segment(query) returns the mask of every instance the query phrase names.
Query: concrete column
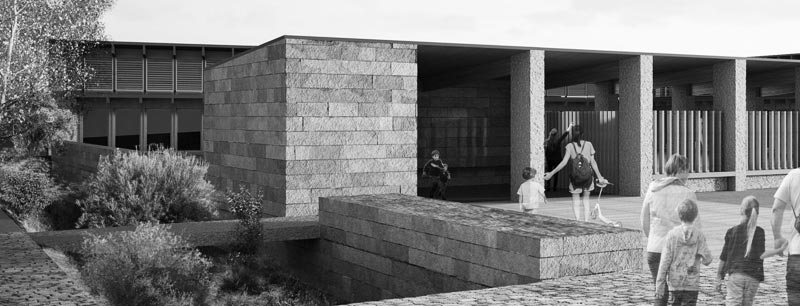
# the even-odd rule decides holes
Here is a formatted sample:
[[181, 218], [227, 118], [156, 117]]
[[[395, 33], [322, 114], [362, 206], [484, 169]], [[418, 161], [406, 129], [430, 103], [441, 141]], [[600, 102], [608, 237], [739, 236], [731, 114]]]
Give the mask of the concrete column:
[[746, 90], [746, 111], [758, 111], [763, 110], [763, 101], [758, 95], [760, 88], [756, 87], [748, 87]]
[[747, 133], [748, 125], [746, 107], [746, 60], [738, 59], [715, 64], [713, 68], [714, 103], [714, 109], [723, 111], [723, 144], [722, 153], [724, 171], [735, 171], [735, 177], [727, 183], [729, 190], [746, 190], [746, 176], [748, 152]]
[[794, 84], [795, 92], [794, 110], [800, 110], [800, 68], [795, 68], [795, 80]]
[[603, 82], [593, 83], [594, 89], [594, 99], [595, 111], [606, 111], [617, 110], [618, 105], [616, 97], [613, 92], [613, 88], [614, 84], [612, 81], [607, 81]]
[[511, 198], [516, 200], [516, 192], [518, 187], [523, 181], [521, 174], [523, 168], [530, 167], [537, 170], [537, 178], [541, 183], [544, 172], [544, 150], [543, 146], [545, 129], [544, 120], [545, 91], [544, 86], [544, 50], [531, 50], [511, 57], [510, 130], [510, 148]]
[[694, 107], [693, 102], [694, 102], [691, 95], [691, 84], [687, 84], [685, 85], [677, 85], [671, 87], [671, 94], [672, 110], [690, 110]]
[[[620, 99], [618, 116], [619, 124], [619, 172], [620, 178], [618, 184], [620, 195], [639, 196], [644, 194], [652, 178], [653, 146], [652, 140], [653, 126], [653, 57], [649, 55], [641, 55], [620, 61]], [[603, 165], [598, 165], [601, 172], [603, 172]]]

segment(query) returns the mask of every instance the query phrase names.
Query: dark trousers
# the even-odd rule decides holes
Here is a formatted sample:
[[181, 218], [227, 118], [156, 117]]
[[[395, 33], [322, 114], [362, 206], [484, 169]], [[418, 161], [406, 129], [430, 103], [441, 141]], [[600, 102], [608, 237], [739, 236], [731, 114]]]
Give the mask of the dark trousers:
[[446, 192], [447, 190], [447, 183], [443, 182], [436, 178], [432, 184], [431, 189], [429, 196], [431, 198], [438, 198], [443, 200], [447, 200]]
[[[646, 260], [652, 276], [654, 284], [655, 283], [659, 268], [661, 256], [661, 253], [648, 252]], [[665, 287], [663, 292], [665, 293], [661, 299], [654, 301], [654, 305], [659, 306], [663, 305], [667, 305], [668, 299], [671, 295], [665, 282]]]
[[790, 255], [787, 262], [786, 279], [786, 286], [788, 301], [788, 305], [800, 305], [800, 255]]
[[673, 306], [695, 306], [697, 303], [698, 295], [699, 291], [670, 291], [669, 294], [668, 305]]

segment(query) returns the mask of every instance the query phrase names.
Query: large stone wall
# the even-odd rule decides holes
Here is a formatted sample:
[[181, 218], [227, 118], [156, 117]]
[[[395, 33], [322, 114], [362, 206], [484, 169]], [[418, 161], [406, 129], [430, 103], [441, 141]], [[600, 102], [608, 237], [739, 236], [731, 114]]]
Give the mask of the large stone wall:
[[322, 198], [320, 202], [319, 220], [321, 240], [316, 241], [302, 241], [277, 243], [268, 248], [278, 260], [310, 282], [346, 301], [361, 301], [414, 296], [527, 283], [572, 275], [585, 275], [642, 268], [641, 239], [638, 231], [539, 215], [531, 215], [459, 203], [440, 201], [398, 194]]
[[317, 214], [318, 198], [327, 196], [384, 193], [416, 194], [417, 110], [417, 78], [416, 45], [392, 43], [310, 40], [306, 39], [286, 38], [286, 119], [285, 216]]
[[285, 216], [286, 188], [286, 180], [285, 175], [287, 155], [291, 154], [286, 146], [286, 131], [297, 128], [298, 122], [287, 119], [285, 60], [285, 40], [278, 40], [250, 51], [205, 71], [204, 86], [203, 147], [205, 158], [210, 164], [207, 178], [220, 191], [234, 189], [238, 186], [246, 186], [253, 190], [259, 189], [265, 192], [264, 211], [266, 215]]
[[417, 166], [420, 170], [431, 157], [430, 152], [435, 149], [439, 150], [444, 161], [448, 164], [454, 179], [449, 182], [450, 186], [509, 185], [510, 147], [509, 104], [510, 84], [508, 79], [477, 82], [419, 93], [418, 140], [419, 138]]
[[[52, 156], [52, 175], [59, 181], [70, 183], [78, 183], [83, 181], [96, 173], [99, 161], [101, 156], [105, 156], [112, 155], [115, 149], [109, 147], [68, 141], [64, 141], [62, 146], [54, 150]], [[119, 149], [122, 151], [130, 151], [126, 149]]]

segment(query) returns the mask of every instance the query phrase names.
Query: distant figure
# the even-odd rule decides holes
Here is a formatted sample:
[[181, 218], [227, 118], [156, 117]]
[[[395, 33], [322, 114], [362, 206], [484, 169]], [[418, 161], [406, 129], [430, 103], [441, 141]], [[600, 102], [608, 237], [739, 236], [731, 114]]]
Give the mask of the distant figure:
[[793, 214], [795, 223], [793, 224], [792, 235], [788, 243], [788, 254], [786, 274], [786, 287], [789, 305], [800, 305], [800, 233], [800, 225], [797, 221], [798, 215], [797, 211], [800, 210], [800, 168], [791, 171], [786, 175], [774, 195], [771, 223], [774, 239], [774, 244], [775, 248], [779, 248], [788, 241], [782, 235], [782, 226], [783, 216], [786, 206], [790, 207]]
[[546, 199], [543, 186], [534, 180], [536, 174], [536, 170], [529, 167], [523, 168], [522, 176], [526, 181], [521, 184], [517, 192], [518, 197], [519, 195], [520, 210], [525, 213], [536, 214], [541, 205], [546, 203]]
[[595, 188], [594, 177], [596, 173], [599, 182], [606, 184], [609, 182], [601, 175], [594, 158], [595, 150], [591, 142], [582, 139], [583, 134], [580, 125], [575, 125], [571, 127], [572, 141], [566, 145], [566, 153], [562, 160], [552, 171], [545, 174], [544, 179], [549, 180], [559, 171], [571, 161], [572, 170], [569, 187], [573, 202], [573, 210], [576, 220], [581, 220], [580, 215], [580, 205], [583, 201], [584, 211], [584, 220], [589, 222], [590, 213], [589, 194]]
[[[545, 141], [544, 146], [545, 148], [546, 172], [552, 171], [562, 159], [561, 151], [562, 147], [561, 144], [568, 135], [572, 127], [571, 123], [569, 127], [560, 137], [556, 136], [559, 131], [555, 128], [551, 129]], [[557, 172], [550, 181], [545, 181], [545, 189], [548, 190], [555, 191], [557, 184]]]
[[720, 261], [717, 276], [718, 283], [715, 287], [716, 291], [721, 291], [721, 285], [727, 275], [726, 288], [727, 286], [726, 305], [736, 305], [751, 306], [757, 293], [760, 283], [764, 281], [763, 259], [775, 255], [781, 254], [788, 244], [784, 244], [775, 250], [765, 250], [765, 234], [763, 228], [756, 225], [759, 214], [759, 203], [755, 197], [749, 196], [743, 199], [740, 208], [740, 223], [726, 231], [723, 250], [720, 255]]
[[666, 237], [665, 245], [663, 249], [655, 286], [656, 294], [654, 294], [658, 303], [667, 295], [666, 288], [669, 288], [668, 304], [673, 305], [696, 305], [699, 292], [699, 283], [700, 279], [699, 264], [708, 265], [712, 262], [711, 252], [708, 248], [705, 235], [692, 224], [698, 215], [698, 208], [694, 200], [686, 199], [677, 207], [677, 213], [682, 224], [670, 230]]
[[[442, 160], [440, 160], [440, 154], [438, 150], [433, 150], [431, 153], [432, 159], [425, 164], [423, 168], [423, 177], [431, 178], [432, 180], [431, 189], [429, 193], [429, 198], [439, 198], [446, 201], [446, 192], [447, 182], [449, 179], [449, 171], [446, 170], [446, 166]], [[446, 174], [446, 178], [443, 182], [442, 176]]]
[[[688, 175], [688, 164], [685, 156], [678, 154], [672, 154], [665, 165], [667, 177], [652, 182], [649, 186], [642, 205], [641, 217], [642, 231], [647, 238], [646, 251], [646, 261], [655, 282], [657, 275], [667, 234], [672, 229], [680, 225], [680, 221], [677, 211], [678, 205], [687, 199], [693, 200], [697, 199], [694, 191], [685, 186]], [[661, 301], [657, 301], [656, 305], [666, 305], [668, 295], [664, 295]], [[699, 218], [693, 222], [695, 227], [701, 228], [702, 224]], [[664, 288], [664, 292], [668, 292], [669, 288]]]

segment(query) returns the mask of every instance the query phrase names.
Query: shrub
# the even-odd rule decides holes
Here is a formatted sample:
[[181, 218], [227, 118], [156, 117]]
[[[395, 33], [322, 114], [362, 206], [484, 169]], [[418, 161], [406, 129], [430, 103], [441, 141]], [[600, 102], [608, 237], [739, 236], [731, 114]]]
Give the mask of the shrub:
[[78, 225], [88, 227], [100, 227], [130, 225], [142, 222], [156, 222], [167, 223], [206, 219], [216, 214], [216, 209], [212, 200], [213, 186], [204, 179], [208, 165], [195, 157], [179, 154], [169, 148], [143, 153], [131, 152], [123, 153], [118, 150], [111, 157], [102, 157], [99, 163], [97, 172], [90, 180], [87, 187], [87, 198], [78, 202], [83, 212]]
[[10, 163], [0, 167], [0, 203], [13, 215], [11, 216], [20, 222], [31, 217], [38, 217], [42, 210], [53, 201], [57, 194], [57, 190], [54, 183], [47, 174], [44, 169], [41, 162], [33, 160], [25, 160], [17, 162]]
[[86, 192], [79, 186], [76, 185], [60, 188], [58, 193], [54, 200], [49, 205], [44, 208], [44, 213], [42, 216], [42, 221], [50, 225], [52, 230], [64, 230], [76, 228], [82, 212], [77, 203], [80, 199], [86, 199]]
[[256, 251], [262, 240], [262, 231], [260, 222], [262, 211], [262, 201], [263, 195], [260, 191], [253, 195], [248, 190], [241, 186], [238, 192], [228, 191], [226, 197], [226, 201], [230, 210], [240, 221], [238, 232], [239, 235], [238, 248], [241, 252], [252, 253]]
[[207, 305], [210, 296], [211, 280], [209, 272], [210, 262], [197, 251], [192, 249], [181, 237], [167, 231], [165, 226], [144, 223], [137, 226], [134, 232], [119, 232], [101, 236], [92, 235], [85, 239], [83, 247], [85, 263], [81, 269], [82, 278], [95, 294], [101, 294], [113, 305]]

